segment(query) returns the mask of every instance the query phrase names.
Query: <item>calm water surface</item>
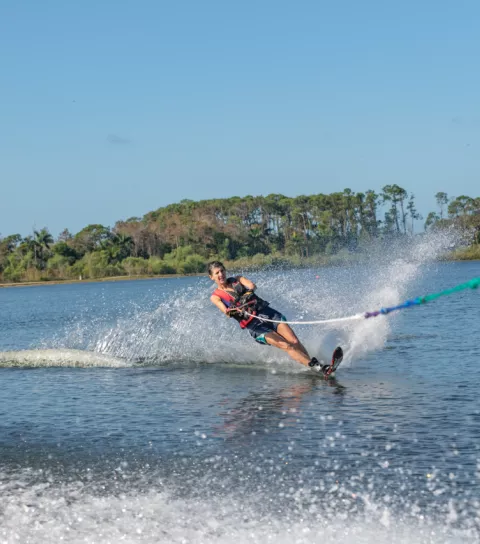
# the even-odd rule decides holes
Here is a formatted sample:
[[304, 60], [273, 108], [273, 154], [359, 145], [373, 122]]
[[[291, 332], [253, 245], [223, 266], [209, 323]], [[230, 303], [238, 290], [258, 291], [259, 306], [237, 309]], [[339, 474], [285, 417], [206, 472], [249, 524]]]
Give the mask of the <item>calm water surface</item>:
[[[0, 492], [0, 542], [356, 542], [480, 542], [480, 311], [480, 292], [468, 290], [392, 316], [347, 323], [340, 327], [310, 326], [294, 328], [312, 354], [327, 356], [338, 342], [346, 348], [346, 358], [332, 383], [321, 381], [274, 349], [257, 345], [231, 321], [224, 319], [207, 300], [212, 288], [206, 277], [0, 289]], [[262, 296], [293, 320], [325, 319], [355, 314], [447, 288], [480, 275], [480, 263], [419, 264], [396, 262], [380, 269], [366, 266], [251, 274]]]

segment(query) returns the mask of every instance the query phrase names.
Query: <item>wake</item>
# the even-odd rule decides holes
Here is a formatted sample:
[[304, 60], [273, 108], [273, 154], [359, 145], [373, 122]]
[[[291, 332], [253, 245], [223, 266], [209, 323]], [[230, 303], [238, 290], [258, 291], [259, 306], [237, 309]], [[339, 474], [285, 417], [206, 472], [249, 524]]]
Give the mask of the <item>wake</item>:
[[33, 349], [31, 350], [6, 351], [0, 352], [0, 367], [22, 367], [26, 368], [33, 367], [108, 367], [113, 368], [130, 367], [131, 364], [119, 358], [108, 355], [87, 351], [74, 349]]

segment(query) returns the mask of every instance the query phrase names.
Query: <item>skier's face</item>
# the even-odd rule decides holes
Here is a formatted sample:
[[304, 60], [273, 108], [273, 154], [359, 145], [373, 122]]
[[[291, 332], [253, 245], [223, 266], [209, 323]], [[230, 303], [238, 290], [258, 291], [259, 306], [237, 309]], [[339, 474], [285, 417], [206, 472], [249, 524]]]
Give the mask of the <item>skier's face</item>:
[[211, 273], [210, 278], [218, 284], [223, 284], [226, 280], [226, 272], [225, 268], [221, 267], [217, 267], [213, 269]]

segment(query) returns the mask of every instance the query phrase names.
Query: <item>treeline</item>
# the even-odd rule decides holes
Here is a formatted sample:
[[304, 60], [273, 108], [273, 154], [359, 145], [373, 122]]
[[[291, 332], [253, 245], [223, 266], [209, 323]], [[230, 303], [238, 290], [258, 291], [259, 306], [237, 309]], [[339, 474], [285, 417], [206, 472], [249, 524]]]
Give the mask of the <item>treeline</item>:
[[[354, 193], [349, 189], [327, 195], [321, 194], [291, 198], [278, 194], [197, 201], [185, 200], [148, 213], [142, 218], [133, 217], [125, 221], [118, 221], [112, 229], [98, 224], [87, 226], [75, 235], [65, 229], [55, 241], [46, 227], [24, 238], [17, 234], [0, 237], [0, 280], [10, 282], [61, 279], [81, 279], [120, 276], [182, 274], [204, 272], [206, 261], [216, 258], [226, 261], [265, 264], [285, 261], [298, 263], [308, 260], [356, 252], [374, 239], [413, 235], [415, 222], [423, 219], [416, 209], [414, 195], [397, 185], [386, 185], [379, 194], [370, 190], [363, 193]], [[449, 228], [453, 225], [471, 234], [471, 244], [480, 245], [480, 199], [463, 196], [450, 199], [446, 193], [440, 192], [435, 195], [438, 210], [427, 215], [425, 230]]]

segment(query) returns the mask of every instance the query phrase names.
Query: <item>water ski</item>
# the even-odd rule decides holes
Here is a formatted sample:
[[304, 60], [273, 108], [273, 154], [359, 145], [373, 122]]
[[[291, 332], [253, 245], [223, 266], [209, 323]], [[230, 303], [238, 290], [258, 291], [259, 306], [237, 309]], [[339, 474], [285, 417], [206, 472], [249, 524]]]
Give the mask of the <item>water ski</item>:
[[342, 348], [338, 346], [334, 351], [332, 355], [331, 363], [321, 366], [316, 359], [311, 361], [315, 361], [315, 364], [310, 363], [311, 370], [317, 373], [323, 373], [325, 380], [333, 377], [336, 370], [342, 361], [343, 359], [343, 352]]
[[321, 368], [324, 375], [325, 379], [328, 379], [333, 376], [336, 370], [342, 361], [343, 359], [343, 351], [339, 345], [334, 351], [332, 355], [332, 359], [330, 365], [325, 365]]

